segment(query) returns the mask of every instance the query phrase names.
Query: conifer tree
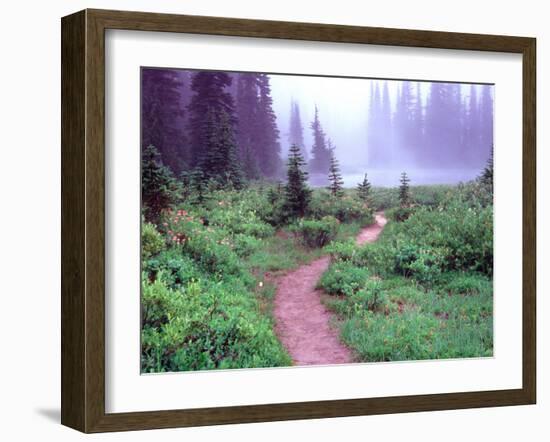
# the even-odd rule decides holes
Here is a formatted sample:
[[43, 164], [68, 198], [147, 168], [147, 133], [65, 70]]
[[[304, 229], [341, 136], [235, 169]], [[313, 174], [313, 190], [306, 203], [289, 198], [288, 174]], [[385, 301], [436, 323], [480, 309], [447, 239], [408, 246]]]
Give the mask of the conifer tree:
[[258, 139], [258, 149], [259, 167], [262, 174], [269, 178], [274, 178], [280, 176], [282, 167], [281, 154], [281, 147], [279, 141], [279, 131], [277, 126], [276, 115], [273, 109], [273, 100], [271, 96], [271, 89], [269, 76], [266, 74], [258, 74]]
[[259, 129], [258, 122], [259, 103], [257, 74], [249, 73], [240, 73], [237, 78], [236, 97], [237, 135], [238, 152], [242, 165], [244, 175], [247, 179], [252, 180], [258, 179], [260, 173], [259, 169], [258, 148], [259, 141], [258, 136]]
[[265, 74], [242, 73], [238, 75], [236, 97], [237, 121], [237, 137], [238, 151], [245, 176], [249, 179], [256, 179], [262, 176], [273, 178], [279, 175], [282, 167], [280, 154], [281, 150], [279, 142], [279, 132], [276, 121], [276, 117], [273, 106], [269, 76]]
[[207, 149], [198, 167], [205, 179], [222, 187], [232, 186], [236, 188], [241, 188], [243, 184], [243, 180], [242, 171], [237, 156], [237, 146], [234, 137], [233, 127], [231, 123], [229, 115], [224, 111], [221, 112], [219, 122], [216, 118], [214, 111], [210, 109], [207, 113], [207, 117], [204, 132], [206, 137], [205, 142]]
[[400, 206], [403, 208], [409, 207], [411, 201], [409, 184], [410, 180], [405, 171], [401, 175], [400, 181], [399, 194]]
[[223, 114], [225, 114], [233, 132], [235, 121], [233, 98], [227, 90], [231, 84], [232, 79], [227, 73], [214, 71], [199, 71], [193, 74], [191, 88], [194, 93], [188, 107], [191, 150], [190, 163], [192, 169], [203, 161], [206, 156], [212, 155], [210, 150], [216, 146], [212, 145], [214, 128], [220, 126]]
[[178, 70], [143, 68], [141, 75], [141, 145], [144, 150], [150, 145], [154, 145], [159, 153], [164, 165], [170, 168], [175, 175], [185, 168], [188, 155], [188, 145], [184, 128], [184, 119], [186, 115], [184, 111], [183, 94], [188, 86]]
[[301, 119], [300, 110], [298, 102], [293, 100], [291, 103], [289, 130], [288, 139], [289, 145], [295, 144], [300, 147], [304, 159], [307, 163], [308, 159], [308, 155], [304, 140], [303, 128]]
[[494, 123], [493, 118], [493, 107], [492, 86], [488, 85], [483, 85], [481, 93], [479, 107], [480, 129], [480, 150], [479, 148], [480, 159], [486, 158], [491, 151], [493, 143], [493, 127]]
[[329, 172], [328, 176], [330, 185], [329, 183], [328, 189], [334, 197], [341, 197], [343, 194], [343, 186], [344, 182], [341, 174], [340, 167], [333, 148], [331, 150]]
[[294, 217], [302, 217], [306, 214], [311, 198], [311, 191], [307, 185], [307, 172], [304, 170], [305, 162], [298, 146], [294, 144], [290, 148], [287, 171], [287, 183], [285, 189], [285, 208], [289, 216]]
[[327, 174], [330, 163], [330, 151], [327, 145], [326, 136], [322, 128], [319, 118], [319, 112], [316, 105], [314, 119], [310, 126], [313, 133], [313, 144], [311, 152], [312, 156], [310, 163], [310, 172]]
[[368, 173], [365, 173], [363, 181], [358, 184], [357, 188], [357, 192], [360, 199], [366, 204], [370, 203], [370, 200], [371, 184], [368, 179], [367, 174]]
[[152, 144], [143, 149], [141, 162], [142, 184], [142, 190], [141, 194], [145, 220], [154, 223], [158, 222], [162, 210], [170, 208], [179, 200], [180, 189], [170, 169], [163, 164], [159, 152]]
[[488, 186], [491, 190], [492, 192], [493, 186], [493, 156], [494, 148], [492, 145], [490, 155], [484, 168], [479, 179], [483, 184]]

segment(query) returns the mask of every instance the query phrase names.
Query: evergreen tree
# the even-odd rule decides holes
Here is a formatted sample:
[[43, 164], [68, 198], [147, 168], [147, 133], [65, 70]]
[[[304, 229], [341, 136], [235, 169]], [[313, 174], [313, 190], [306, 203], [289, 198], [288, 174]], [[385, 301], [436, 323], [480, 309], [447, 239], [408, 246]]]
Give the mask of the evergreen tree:
[[357, 192], [358, 196], [365, 204], [370, 204], [371, 184], [368, 179], [367, 174], [368, 173], [365, 173], [364, 178], [362, 182], [358, 184], [357, 188]]
[[483, 170], [479, 179], [481, 183], [489, 187], [492, 193], [493, 187], [493, 157], [494, 149], [492, 145], [490, 155]]
[[178, 70], [144, 68], [141, 73], [141, 127], [141, 145], [143, 149], [150, 145], [156, 146], [163, 162], [175, 175], [185, 168], [188, 156], [188, 149], [184, 126], [185, 113], [182, 101], [182, 94], [186, 85], [183, 78]]
[[378, 81], [371, 81], [370, 86], [370, 101], [368, 115], [367, 134], [368, 164], [372, 167], [379, 167], [383, 165], [384, 161], [383, 155], [384, 151], [383, 146], [383, 141], [381, 137], [380, 119], [382, 110], [380, 91]]
[[[433, 82], [430, 86], [430, 90], [426, 112], [426, 141], [428, 148], [423, 156], [423, 160], [434, 166], [451, 165], [456, 162], [461, 155], [460, 151], [461, 127], [459, 123], [459, 119], [462, 112], [462, 105], [460, 85], [455, 83], [445, 83]], [[445, 162], [441, 162], [444, 158]]]
[[368, 116], [367, 142], [368, 152], [368, 163], [373, 167], [384, 167], [391, 163], [394, 157], [395, 140], [393, 134], [391, 109], [389, 95], [388, 82], [385, 81], [381, 91], [379, 81], [371, 81], [370, 102]]
[[237, 145], [235, 141], [233, 127], [230, 116], [226, 112], [222, 113], [219, 141], [219, 148], [222, 153], [223, 159], [222, 165], [225, 165], [223, 175], [222, 184], [231, 186], [237, 189], [241, 189], [244, 184], [244, 180], [242, 170], [238, 158]]
[[260, 174], [257, 150], [259, 142], [258, 137], [259, 126], [258, 117], [259, 110], [258, 81], [257, 74], [247, 73], [240, 73], [237, 78], [236, 102], [237, 126], [237, 139], [239, 155], [243, 166], [243, 171], [246, 178], [250, 180], [258, 179]]
[[384, 143], [384, 163], [392, 165], [397, 156], [395, 142], [395, 135], [393, 125], [391, 105], [389, 95], [388, 81], [384, 81], [381, 99], [381, 108], [380, 125]]
[[470, 87], [470, 94], [466, 103], [465, 104], [465, 129], [464, 149], [466, 153], [466, 157], [469, 164], [475, 164], [479, 155], [480, 145], [480, 126], [481, 122], [479, 114], [479, 105], [477, 92], [478, 88], [475, 84]]
[[266, 74], [258, 74], [259, 105], [258, 114], [258, 137], [259, 141], [258, 148], [259, 167], [263, 176], [270, 178], [274, 178], [280, 176], [282, 167], [281, 156], [281, 147], [279, 141], [279, 131], [277, 125], [275, 112], [273, 110], [273, 100], [271, 96], [271, 89], [269, 76]]
[[179, 200], [180, 189], [170, 169], [163, 164], [159, 152], [153, 145], [149, 145], [142, 151], [141, 168], [141, 172], [142, 176], [141, 181], [142, 187], [141, 192], [142, 204], [145, 220], [154, 223], [158, 222], [162, 210], [170, 208]]
[[493, 107], [492, 86], [483, 84], [480, 99], [479, 111], [480, 127], [480, 147], [479, 151], [480, 159], [488, 158], [486, 157], [491, 154], [493, 142]]
[[316, 105], [314, 119], [310, 126], [313, 133], [313, 144], [311, 152], [312, 153], [312, 157], [310, 161], [310, 171], [314, 173], [319, 173], [326, 174], [328, 171], [330, 163], [330, 151], [327, 146], [326, 136], [322, 128], [319, 118], [319, 113]]
[[287, 183], [285, 189], [285, 208], [290, 217], [302, 217], [306, 214], [311, 198], [311, 191], [307, 185], [307, 179], [308, 175], [304, 168], [306, 164], [301, 154], [300, 149], [297, 145], [292, 145], [290, 148], [287, 171]]
[[211, 71], [199, 71], [193, 74], [191, 88], [194, 93], [188, 107], [191, 150], [190, 164], [193, 168], [203, 161], [205, 156], [212, 155], [210, 151], [213, 147], [213, 127], [221, 125], [222, 114], [226, 116], [233, 132], [235, 121], [233, 97], [226, 89], [231, 85], [232, 79], [227, 73]]
[[248, 179], [256, 179], [262, 176], [273, 178], [279, 175], [281, 171], [281, 148], [279, 142], [279, 132], [276, 121], [276, 116], [272, 108], [273, 102], [271, 95], [269, 76], [265, 74], [243, 73], [238, 75], [237, 102], [236, 106], [238, 123], [237, 138], [239, 149], [239, 154], [243, 167], [245, 175]]
[[308, 160], [308, 155], [304, 140], [303, 128], [301, 120], [300, 110], [299, 105], [296, 101], [291, 101], [290, 121], [289, 128], [288, 140], [290, 146], [294, 144], [300, 147], [301, 152], [304, 159], [307, 164]]
[[410, 180], [405, 172], [402, 172], [400, 180], [399, 195], [400, 205], [402, 208], [409, 207], [411, 202], [409, 182]]
[[411, 156], [420, 158], [421, 162], [426, 157], [430, 155], [426, 150], [423, 137], [424, 122], [423, 118], [420, 91], [420, 83], [416, 82], [404, 81], [398, 94], [396, 109], [394, 117], [394, 126], [396, 134], [397, 142], [400, 151], [409, 153]]
[[341, 173], [338, 161], [334, 152], [334, 148], [332, 148], [331, 151], [329, 171], [328, 177], [329, 179], [329, 184], [328, 188], [333, 196], [340, 197], [343, 195], [343, 186], [344, 182]]
[[198, 165], [198, 168], [206, 180], [217, 184], [218, 187], [223, 187], [232, 186], [236, 188], [241, 188], [243, 184], [243, 180], [242, 171], [237, 156], [237, 146], [234, 137], [233, 125], [228, 114], [222, 110], [218, 121], [213, 110], [210, 109], [207, 113], [207, 118], [204, 132], [206, 136], [206, 151]]

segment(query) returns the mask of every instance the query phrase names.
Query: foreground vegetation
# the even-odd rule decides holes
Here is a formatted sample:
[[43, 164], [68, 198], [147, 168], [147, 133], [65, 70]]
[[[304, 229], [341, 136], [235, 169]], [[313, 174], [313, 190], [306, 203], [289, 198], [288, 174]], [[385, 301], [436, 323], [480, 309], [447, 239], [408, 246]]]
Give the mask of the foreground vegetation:
[[372, 222], [374, 213], [351, 195], [342, 196], [336, 202], [327, 189], [315, 189], [306, 217], [298, 219], [289, 216], [284, 207], [283, 189], [278, 185], [257, 184], [241, 190], [218, 190], [209, 192], [207, 198], [198, 203], [191, 199], [160, 215], [158, 223], [142, 222], [142, 372], [150, 372], [288, 366], [292, 362], [274, 334], [271, 311], [274, 292], [273, 277], [279, 272], [294, 268], [324, 253], [321, 249], [334, 240], [342, 241], [356, 235], [361, 226]]
[[[325, 189], [309, 189], [305, 164], [298, 147], [292, 146], [288, 163], [286, 184], [251, 182], [236, 184], [189, 174], [176, 181], [159, 159], [154, 147], [147, 149], [143, 156], [142, 291], [142, 372], [153, 372], [288, 366], [293, 362], [274, 333], [274, 321], [271, 314], [275, 291], [274, 274], [294, 268], [320, 255], [330, 253], [331, 265], [318, 284], [327, 294], [325, 301], [337, 314], [342, 339], [362, 361], [379, 361], [488, 356], [492, 354], [492, 285], [493, 249], [492, 175], [492, 163], [479, 180], [465, 185], [410, 187], [408, 175], [402, 174], [399, 189], [372, 189], [366, 175], [356, 189], [344, 189], [337, 160], [332, 156], [329, 178], [330, 185]], [[391, 220], [376, 243], [357, 246], [354, 239], [361, 228], [374, 222], [374, 210], [383, 210]]]
[[386, 214], [390, 220], [377, 242], [358, 246], [353, 242], [337, 242], [330, 246], [331, 264], [318, 285], [328, 294], [325, 299], [326, 304], [337, 313], [342, 340], [354, 351], [360, 361], [390, 361], [491, 356], [493, 345], [493, 307], [492, 284], [493, 256], [493, 223], [492, 192], [487, 183], [480, 181], [454, 187], [446, 186], [424, 186], [408, 190], [411, 202], [408, 206], [399, 205], [399, 189], [374, 189], [373, 198], [378, 207], [387, 209]]

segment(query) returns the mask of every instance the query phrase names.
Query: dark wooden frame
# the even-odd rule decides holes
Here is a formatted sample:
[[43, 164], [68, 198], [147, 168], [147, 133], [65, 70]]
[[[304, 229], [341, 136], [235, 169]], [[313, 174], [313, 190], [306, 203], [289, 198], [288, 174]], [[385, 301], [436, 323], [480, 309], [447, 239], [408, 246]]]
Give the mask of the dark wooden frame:
[[[62, 423], [84, 432], [98, 432], [315, 418], [527, 404], [534, 404], [536, 400], [536, 72], [536, 40], [532, 38], [302, 23], [98, 10], [84, 10], [62, 19], [62, 356]], [[523, 385], [520, 389], [292, 403], [110, 414], [105, 414], [105, 277], [104, 262], [105, 240], [105, 173], [104, 168], [105, 140], [105, 37], [105, 29], [119, 29], [270, 38], [415, 47], [520, 53], [523, 59]]]

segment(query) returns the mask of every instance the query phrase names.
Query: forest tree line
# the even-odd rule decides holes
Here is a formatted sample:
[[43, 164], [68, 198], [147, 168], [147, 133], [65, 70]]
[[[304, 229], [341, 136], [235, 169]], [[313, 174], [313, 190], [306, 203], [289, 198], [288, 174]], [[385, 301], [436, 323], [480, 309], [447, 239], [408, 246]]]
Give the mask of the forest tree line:
[[[285, 173], [281, 150], [280, 135], [273, 106], [269, 76], [265, 74], [247, 73], [231, 73], [211, 71], [185, 71], [158, 69], [143, 69], [142, 74], [142, 149], [152, 145], [159, 151], [161, 160], [177, 176], [191, 173], [205, 180], [214, 180], [223, 185], [230, 183], [238, 187], [244, 180], [255, 180], [263, 178], [270, 180], [280, 180]], [[298, 102], [291, 102], [290, 130], [287, 135], [289, 143], [298, 145], [311, 172], [328, 172], [332, 144], [323, 131], [317, 108], [311, 126], [314, 142], [309, 155], [304, 140], [304, 132]]]
[[458, 83], [431, 82], [425, 100], [421, 88], [421, 82], [404, 81], [398, 90], [394, 109], [391, 105], [388, 81], [371, 83], [367, 137], [370, 167], [378, 168], [390, 165], [400, 156], [405, 154], [422, 167], [427, 167], [457, 165], [461, 167], [477, 167], [488, 158], [493, 141], [493, 99], [490, 86], [471, 86], [469, 94], [464, 93], [464, 86]]
[[[285, 178], [286, 166], [281, 147], [281, 135], [274, 110], [269, 75], [254, 73], [232, 73], [213, 71], [193, 71], [146, 68], [142, 70], [142, 150], [154, 145], [160, 155], [160, 159], [180, 181], [214, 182], [223, 187], [229, 184], [237, 188], [250, 180], [265, 179], [275, 181]], [[488, 157], [493, 135], [492, 115], [493, 103], [490, 87], [471, 87], [469, 95], [464, 94], [459, 83], [430, 83], [428, 96], [423, 100], [419, 82], [404, 81], [398, 89], [392, 107], [388, 81], [372, 81], [365, 125], [367, 168], [389, 167], [399, 157], [405, 155], [427, 167], [445, 166], [459, 164], [463, 166], [476, 165]], [[290, 105], [288, 133], [284, 134], [289, 146], [298, 146], [308, 172], [326, 176], [336, 149], [321, 125], [320, 111], [316, 105], [313, 120], [308, 124], [311, 131], [311, 146], [306, 145], [299, 103], [293, 100]]]

